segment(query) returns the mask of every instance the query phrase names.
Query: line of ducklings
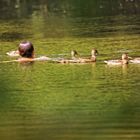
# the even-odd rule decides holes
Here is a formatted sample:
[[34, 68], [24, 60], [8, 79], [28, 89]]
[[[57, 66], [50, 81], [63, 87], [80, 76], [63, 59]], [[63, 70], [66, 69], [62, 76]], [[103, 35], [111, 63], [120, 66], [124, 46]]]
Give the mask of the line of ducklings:
[[[60, 59], [47, 57], [46, 56], [42, 56], [38, 58], [34, 58], [35, 62], [36, 60], [41, 61], [51, 61], [59, 63], [91, 63], [96, 62], [96, 57], [98, 54], [98, 53], [97, 49], [92, 49], [91, 52], [91, 56], [88, 58], [81, 58], [76, 50], [72, 50], [71, 53], [71, 59], [62, 59], [64, 58]], [[106, 60], [103, 62], [109, 65], [119, 65], [128, 64], [129, 62], [137, 64], [140, 64], [140, 57], [138, 57], [133, 59], [126, 54], [128, 53], [124, 53], [124, 55], [123, 53], [121, 59], [115, 60]], [[8, 52], [7, 55], [12, 56], [19, 56], [18, 52], [16, 51], [10, 51], [12, 52]]]
[[56, 62], [61, 63], [87, 63], [96, 62], [96, 56], [98, 53], [99, 52], [95, 49], [92, 49], [91, 54], [92, 55], [88, 58], [83, 58], [79, 57], [79, 56], [76, 50], [72, 50], [71, 53], [71, 59], [65, 59], [59, 60]]
[[[78, 57], [78, 54], [76, 50], [72, 50], [71, 53], [71, 59], [63, 59], [56, 62], [63, 63], [89, 63], [96, 62], [96, 56], [98, 55], [98, 51], [96, 49], [92, 49], [91, 52], [91, 57], [87, 58], [84, 58]], [[106, 60], [103, 62], [109, 65], [119, 65], [128, 64], [129, 62], [138, 64], [139, 63], [140, 65], [140, 59], [139, 57], [137, 58], [132, 59], [132, 58], [127, 55], [127, 53], [123, 53], [125, 54], [122, 54], [122, 58], [117, 60]]]

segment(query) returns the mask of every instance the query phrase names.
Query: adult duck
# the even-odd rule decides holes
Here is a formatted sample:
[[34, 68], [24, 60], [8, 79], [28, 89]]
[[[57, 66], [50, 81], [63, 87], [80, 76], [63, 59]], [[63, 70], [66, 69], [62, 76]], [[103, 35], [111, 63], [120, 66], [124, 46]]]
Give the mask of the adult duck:
[[125, 52], [123, 55], [122, 53], [122, 59], [120, 60], [112, 60], [104, 61], [106, 64], [111, 65], [121, 65], [128, 64], [129, 59], [128, 61], [128, 56]]

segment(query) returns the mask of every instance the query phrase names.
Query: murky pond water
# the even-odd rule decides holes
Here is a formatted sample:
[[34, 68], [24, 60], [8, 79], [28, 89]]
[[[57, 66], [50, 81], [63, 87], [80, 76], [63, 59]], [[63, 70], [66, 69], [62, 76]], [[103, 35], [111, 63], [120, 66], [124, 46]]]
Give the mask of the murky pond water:
[[140, 20], [139, 16], [122, 16], [96, 17], [91, 18], [83, 17], [60, 17], [53, 15], [49, 17], [45, 17], [41, 14], [34, 12], [31, 18], [0, 20], [0, 61], [16, 59], [7, 56], [6, 52], [17, 48], [18, 43], [22, 40], [31, 40], [35, 46], [36, 56], [46, 55], [52, 57], [70, 57], [70, 50], [75, 49], [80, 53], [81, 57], [89, 56], [91, 48], [97, 48], [99, 52], [96, 63], [90, 64], [62, 64], [43, 62], [36, 62], [32, 64], [4, 63], [0, 63], [0, 139], [5, 140], [67, 140], [136, 140], [140, 139], [140, 75], [140, 65], [136, 64], [130, 64], [126, 66], [109, 67], [103, 63], [103, 60], [115, 58], [120, 58], [122, 53], [127, 52], [131, 57], [139, 56], [140, 52], [139, 43], [140, 45], [140, 26], [139, 28]]

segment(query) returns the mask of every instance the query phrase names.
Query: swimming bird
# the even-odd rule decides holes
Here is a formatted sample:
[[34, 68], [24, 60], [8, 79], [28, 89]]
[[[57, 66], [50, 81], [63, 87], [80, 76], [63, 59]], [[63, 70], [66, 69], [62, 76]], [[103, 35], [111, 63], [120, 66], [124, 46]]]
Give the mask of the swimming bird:
[[85, 63], [96, 62], [96, 56], [98, 53], [97, 49], [92, 49], [91, 52], [91, 57], [89, 58], [79, 58], [81, 62], [81, 63]]
[[66, 59], [56, 60], [56, 62], [61, 63], [79, 63], [80, 62], [78, 56], [78, 52], [76, 50], [72, 50], [71, 53], [71, 59]]
[[91, 57], [89, 58], [84, 58], [78, 57], [78, 54], [76, 50], [72, 50], [71, 53], [71, 59], [64, 59], [57, 62], [62, 63], [85, 63], [96, 62], [96, 56], [98, 53], [99, 52], [95, 49], [92, 49], [91, 52]]
[[128, 64], [129, 59], [128, 61], [128, 56], [125, 52], [123, 55], [122, 53], [122, 59], [120, 60], [112, 60], [104, 61], [106, 64], [111, 65], [119, 65]]

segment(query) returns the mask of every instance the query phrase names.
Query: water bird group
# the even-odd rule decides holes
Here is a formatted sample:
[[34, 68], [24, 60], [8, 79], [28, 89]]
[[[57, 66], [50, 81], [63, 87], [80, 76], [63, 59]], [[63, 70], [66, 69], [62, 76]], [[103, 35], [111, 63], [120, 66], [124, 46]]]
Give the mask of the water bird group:
[[[71, 58], [69, 59], [65, 59], [61, 58], [61, 59], [46, 57], [48, 56], [42, 56], [37, 58], [33, 58], [32, 62], [33, 61], [51, 61], [59, 63], [89, 63], [96, 62], [96, 57], [98, 54], [98, 53], [97, 49], [92, 49], [91, 52], [91, 56], [87, 58], [85, 58], [79, 57], [79, 55], [77, 51], [76, 50], [72, 50], [71, 53]], [[128, 57], [127, 53], [126, 53], [122, 54], [122, 55], [121, 59], [113, 60], [115, 59], [111, 60], [105, 60], [104, 63], [106, 63], [108, 65], [121, 65], [128, 64], [129, 62], [131, 63], [140, 64], [140, 57], [132, 59], [131, 57]], [[12, 51], [5, 53], [10, 56], [15, 57], [20, 56], [18, 51]]]
[[83, 58], [79, 57], [79, 55], [76, 50], [72, 50], [71, 53], [71, 59], [63, 59], [59, 61], [56, 62], [63, 63], [87, 63], [96, 62], [96, 56], [98, 53], [99, 52], [95, 49], [92, 49], [91, 52], [91, 56], [88, 58]]
[[[60, 63], [91, 63], [96, 62], [96, 57], [98, 54], [98, 53], [97, 49], [93, 48], [91, 51], [91, 53], [90, 57], [84, 58], [79, 56], [78, 52], [76, 50], [72, 50], [71, 53], [71, 58], [67, 59], [61, 58], [52, 58], [45, 56], [43, 56], [35, 58], [34, 55], [34, 48], [32, 43], [28, 41], [24, 41], [19, 44], [19, 46], [18, 50], [14, 51], [7, 52], [6, 54], [13, 57], [21, 56], [22, 57], [18, 59], [18, 62], [25, 62], [30, 61], [28, 62], [35, 61], [50, 61]], [[108, 65], [121, 65], [128, 64], [129, 62], [131, 63], [140, 64], [140, 57], [132, 59], [132, 58], [127, 55], [127, 53], [123, 53], [125, 54], [122, 54], [122, 58], [117, 60], [105, 60], [104, 63], [106, 63]]]

